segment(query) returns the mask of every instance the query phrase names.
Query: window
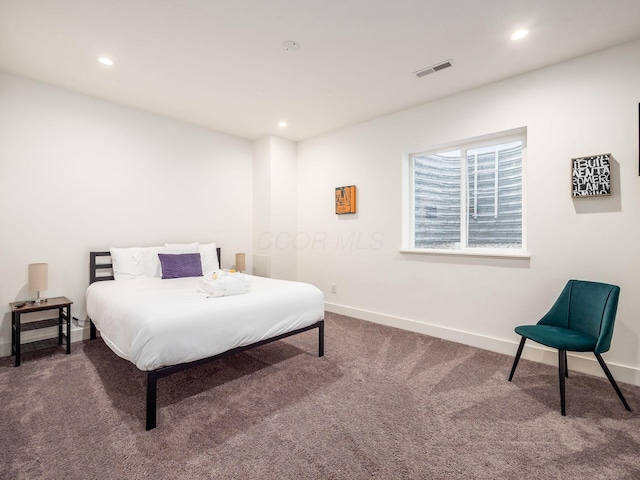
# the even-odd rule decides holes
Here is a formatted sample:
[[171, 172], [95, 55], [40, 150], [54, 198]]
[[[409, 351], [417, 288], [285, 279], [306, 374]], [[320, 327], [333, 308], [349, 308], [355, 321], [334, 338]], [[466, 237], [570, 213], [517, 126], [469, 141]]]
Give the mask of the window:
[[431, 152], [416, 153], [409, 156], [409, 170], [411, 198], [411, 236], [409, 248], [413, 250], [443, 250], [482, 253], [512, 252], [524, 250], [522, 177], [525, 142], [524, 134], [516, 135], [511, 134], [461, 144]]

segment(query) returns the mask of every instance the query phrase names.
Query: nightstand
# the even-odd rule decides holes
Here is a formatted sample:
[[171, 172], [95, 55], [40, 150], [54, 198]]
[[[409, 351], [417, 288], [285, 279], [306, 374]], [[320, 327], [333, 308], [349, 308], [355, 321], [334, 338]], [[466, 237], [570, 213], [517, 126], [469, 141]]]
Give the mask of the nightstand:
[[[12, 352], [15, 356], [15, 367], [20, 366], [20, 359], [21, 353], [54, 347], [63, 344], [64, 339], [66, 342], [66, 354], [70, 354], [71, 312], [71, 307], [72, 301], [65, 297], [52, 297], [38, 304], [27, 302], [14, 302], [10, 303], [12, 318]], [[21, 331], [26, 331], [57, 326], [58, 326], [57, 343], [55, 337], [21, 344]], [[58, 314], [57, 318], [53, 318], [21, 323], [21, 314], [37, 312], [47, 310], [58, 310]], [[66, 322], [66, 332], [62, 327]]]

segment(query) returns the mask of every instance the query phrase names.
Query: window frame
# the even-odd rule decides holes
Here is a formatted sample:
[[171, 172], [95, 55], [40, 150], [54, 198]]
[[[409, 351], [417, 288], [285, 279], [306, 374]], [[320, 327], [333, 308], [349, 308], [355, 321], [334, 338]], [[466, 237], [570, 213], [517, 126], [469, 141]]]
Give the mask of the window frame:
[[[526, 180], [527, 134], [526, 127], [509, 130], [448, 143], [409, 153], [403, 154], [403, 160], [402, 245], [400, 252], [405, 253], [464, 256], [498, 257], [515, 258], [531, 258], [527, 248], [526, 207]], [[466, 188], [468, 167], [467, 156], [468, 150], [480, 148], [515, 141], [522, 141], [522, 147], [521, 186], [522, 190], [522, 240], [520, 248], [481, 248], [465, 246], [458, 249], [415, 248], [415, 189], [414, 156], [435, 154], [455, 150], [464, 150], [464, 155], [461, 155], [461, 187], [460, 203], [461, 227], [461, 237], [468, 241], [467, 232], [466, 208], [468, 193]]]

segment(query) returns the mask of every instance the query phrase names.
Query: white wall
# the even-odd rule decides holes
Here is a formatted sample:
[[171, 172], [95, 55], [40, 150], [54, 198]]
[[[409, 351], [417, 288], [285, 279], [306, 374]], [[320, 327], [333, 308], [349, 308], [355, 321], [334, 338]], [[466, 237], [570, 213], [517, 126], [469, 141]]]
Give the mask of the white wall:
[[271, 225], [274, 236], [272, 248], [271, 274], [273, 278], [296, 280], [297, 276], [297, 253], [294, 247], [297, 229], [297, 221], [296, 154], [296, 143], [277, 137], [272, 137], [271, 188], [271, 202], [272, 208]]
[[[518, 338], [512, 329], [519, 324], [535, 323], [551, 305], [569, 278], [603, 281], [620, 285], [622, 290], [612, 349], [605, 357], [621, 380], [640, 384], [640, 256], [637, 245], [640, 234], [640, 179], [638, 175], [638, 103], [640, 99], [640, 41], [628, 44], [451, 97], [300, 143], [298, 149], [298, 229], [316, 241], [298, 249], [298, 278], [323, 288], [329, 310], [436, 335], [513, 355]], [[519, 127], [527, 127], [526, 216], [530, 260], [477, 258], [400, 254], [401, 243], [402, 155], [446, 143]], [[611, 152], [614, 159], [612, 197], [571, 200], [570, 190], [570, 158]], [[334, 187], [352, 184], [358, 186], [358, 214], [334, 215]], [[595, 361], [570, 358], [570, 367], [594, 373], [600, 371]], [[529, 348], [528, 356], [555, 363], [556, 355]], [[330, 293], [330, 283], [337, 283], [337, 294]]]
[[[84, 293], [88, 283], [88, 251], [106, 249], [112, 246], [149, 246], [167, 242], [216, 241], [222, 249], [222, 266], [231, 266], [235, 252], [246, 251], [250, 259], [252, 229], [251, 220], [252, 144], [248, 141], [88, 97], [0, 72], [0, 223], [2, 227], [0, 235], [0, 352], [9, 355], [11, 338], [9, 302], [33, 297], [26, 289], [28, 263], [49, 262], [49, 289], [44, 296], [66, 295], [74, 302], [72, 313], [80, 318], [85, 316]], [[73, 338], [79, 338], [83, 332], [76, 331]]]
[[296, 143], [274, 136], [267, 136], [253, 141], [254, 194], [253, 198], [254, 264], [253, 273], [273, 278], [295, 280], [297, 276], [297, 254], [294, 244], [297, 228]]
[[253, 142], [253, 215], [253, 252], [254, 256], [251, 260], [252, 269], [246, 268], [255, 275], [270, 277], [270, 264], [271, 244], [260, 241], [265, 232], [271, 232], [271, 137], [265, 136]]

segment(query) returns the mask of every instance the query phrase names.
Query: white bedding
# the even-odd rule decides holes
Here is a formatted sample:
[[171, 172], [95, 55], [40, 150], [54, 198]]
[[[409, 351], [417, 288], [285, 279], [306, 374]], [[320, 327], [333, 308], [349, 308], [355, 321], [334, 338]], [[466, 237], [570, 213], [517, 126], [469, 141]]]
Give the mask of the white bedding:
[[197, 292], [199, 277], [170, 279], [146, 278], [118, 281], [102, 281], [91, 284], [86, 292], [87, 312], [107, 345], [118, 355], [132, 362], [141, 370], [146, 371], [212, 356], [240, 346], [244, 346], [313, 324], [324, 318], [324, 296], [319, 289], [309, 284], [251, 276], [251, 293], [215, 298], [205, 298]]

